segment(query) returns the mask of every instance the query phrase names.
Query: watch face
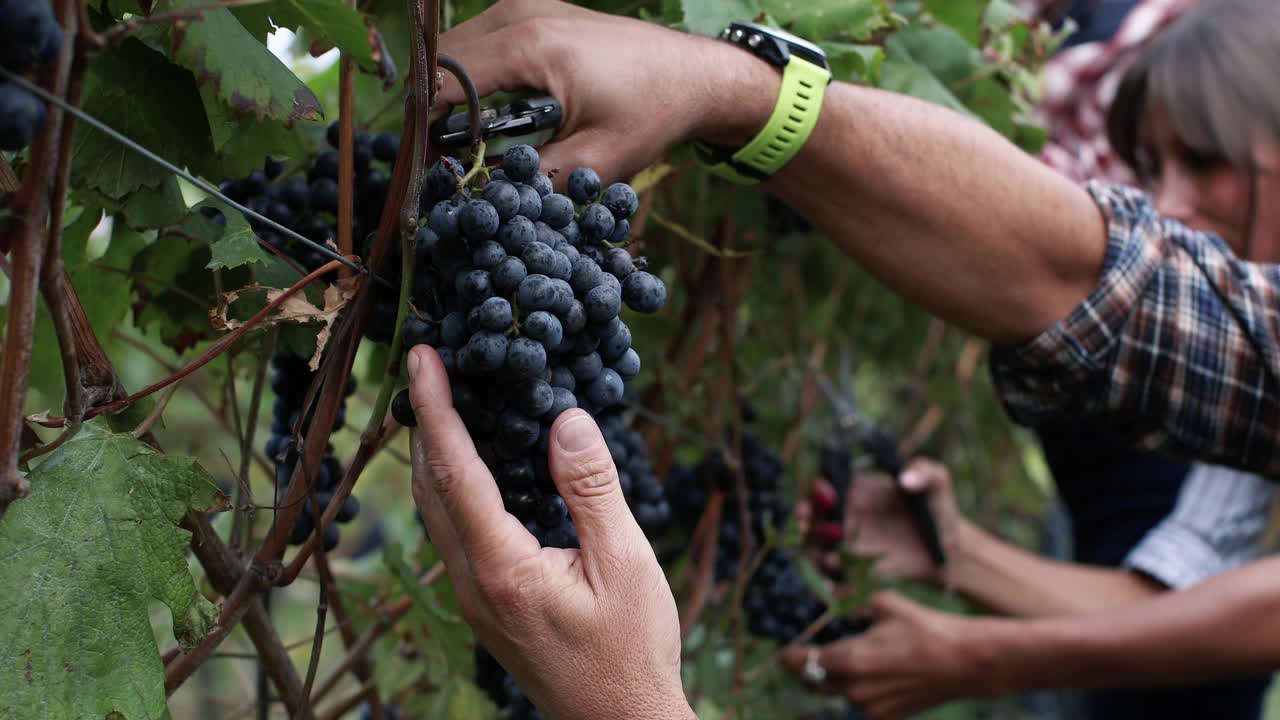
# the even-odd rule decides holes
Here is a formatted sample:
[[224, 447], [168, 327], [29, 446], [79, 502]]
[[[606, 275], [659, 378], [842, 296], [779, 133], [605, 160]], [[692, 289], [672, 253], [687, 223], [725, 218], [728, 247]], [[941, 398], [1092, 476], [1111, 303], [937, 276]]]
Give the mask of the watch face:
[[817, 45], [797, 36], [782, 30], [754, 23], [742, 22], [733, 22], [723, 35], [729, 35], [736, 31], [740, 31], [747, 35], [757, 33], [776, 40], [786, 45], [790, 51], [819, 66], [827, 68], [828, 64], [825, 52]]

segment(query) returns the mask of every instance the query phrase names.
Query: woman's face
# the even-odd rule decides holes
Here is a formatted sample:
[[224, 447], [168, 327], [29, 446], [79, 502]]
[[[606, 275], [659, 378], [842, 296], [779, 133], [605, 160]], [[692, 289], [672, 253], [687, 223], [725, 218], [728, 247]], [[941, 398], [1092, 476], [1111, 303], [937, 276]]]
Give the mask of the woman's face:
[[[1254, 179], [1250, 171], [1234, 167], [1222, 157], [1207, 157], [1190, 148], [1180, 140], [1167, 113], [1157, 108], [1149, 114], [1141, 129], [1141, 170], [1159, 213], [1166, 217], [1176, 219], [1197, 230], [1215, 233], [1224, 239], [1238, 255], [1254, 261], [1271, 263], [1280, 262], [1280, 209], [1265, 199], [1274, 196], [1279, 184], [1274, 172], [1258, 171], [1256, 203], [1251, 201]], [[1265, 162], [1263, 167], [1276, 167]]]

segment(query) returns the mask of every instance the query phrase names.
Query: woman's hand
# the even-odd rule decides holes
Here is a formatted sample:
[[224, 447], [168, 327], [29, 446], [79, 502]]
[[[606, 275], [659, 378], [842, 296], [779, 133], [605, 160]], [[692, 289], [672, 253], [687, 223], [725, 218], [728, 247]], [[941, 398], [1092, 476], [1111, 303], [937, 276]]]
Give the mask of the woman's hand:
[[859, 705], [872, 720], [898, 720], [955, 698], [995, 696], [1001, 691], [991, 669], [998, 658], [988, 651], [984, 623], [999, 622], [952, 615], [928, 609], [892, 592], [880, 592], [872, 598], [872, 627], [864, 633], [821, 647], [792, 646], [783, 651], [782, 664], [787, 671], [803, 676], [805, 666], [815, 660], [827, 677], [819, 689], [830, 694], [840, 695]]
[[527, 695], [551, 718], [693, 718], [681, 685], [679, 625], [675, 601], [654, 553], [627, 506], [610, 453], [593, 419], [579, 409], [562, 414], [552, 427], [548, 462], [556, 485], [567, 504], [580, 538], [581, 550], [545, 548], [504, 508], [495, 480], [479, 457], [462, 420], [454, 409], [447, 375], [435, 351], [420, 345], [409, 352], [410, 397], [419, 424], [412, 437], [413, 495], [451, 578], [463, 614], [481, 642], [517, 680]]
[[[970, 528], [968, 522], [957, 510], [951, 476], [945, 466], [930, 460], [916, 459], [909, 464], [897, 481], [881, 473], [867, 473], [855, 477], [848, 492], [845, 510], [844, 536], [849, 549], [857, 555], [876, 557], [874, 572], [885, 580], [921, 580], [943, 585], [946, 581], [946, 569], [935, 564], [904, 500], [903, 493], [926, 494], [937, 525], [943, 547], [950, 556], [960, 557], [963, 543]], [[797, 520], [802, 533], [807, 533], [813, 512], [810, 497], [796, 503]], [[825, 480], [819, 479], [819, 493], [835, 494]], [[824, 557], [824, 564], [838, 567], [838, 558]]]

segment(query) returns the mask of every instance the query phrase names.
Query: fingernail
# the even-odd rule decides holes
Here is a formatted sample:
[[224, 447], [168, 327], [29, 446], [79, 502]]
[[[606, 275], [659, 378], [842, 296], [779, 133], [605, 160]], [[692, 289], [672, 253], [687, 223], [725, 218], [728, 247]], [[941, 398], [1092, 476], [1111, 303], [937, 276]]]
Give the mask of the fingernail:
[[900, 478], [901, 485], [906, 489], [915, 491], [923, 488], [924, 484], [922, 476], [916, 472], [907, 470], [903, 472]]
[[557, 443], [563, 451], [571, 453], [581, 452], [589, 448], [598, 436], [597, 432], [590, 417], [584, 413], [576, 415], [563, 424], [557, 434]]
[[419, 369], [420, 361], [417, 351], [411, 350], [408, 355], [407, 362], [408, 371], [410, 379], [414, 379]]

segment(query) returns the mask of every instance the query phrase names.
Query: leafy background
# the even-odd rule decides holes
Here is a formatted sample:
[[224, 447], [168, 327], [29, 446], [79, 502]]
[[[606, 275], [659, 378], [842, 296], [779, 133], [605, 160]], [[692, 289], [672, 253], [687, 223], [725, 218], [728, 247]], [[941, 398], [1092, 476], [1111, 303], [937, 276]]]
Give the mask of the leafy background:
[[[922, 448], [952, 465], [964, 510], [1001, 535], [1031, 547], [1063, 552], [1063, 538], [1052, 521], [1050, 483], [1033, 440], [1007, 422], [995, 402], [979, 354], [969, 339], [899, 301], [809, 231], [781, 226], [760, 195], [714, 182], [681, 149], [635, 182], [645, 189], [641, 244], [673, 291], [666, 311], [631, 325], [646, 367], [641, 394], [660, 421], [650, 421], [649, 438], [687, 462], [700, 457], [717, 376], [731, 362], [739, 393], [758, 411], [757, 429], [773, 446], [789, 448], [788, 490], [803, 488], [813, 474], [818, 446], [832, 436], [832, 414], [806, 385], [806, 367], [815, 362], [854, 386], [862, 409], [905, 433], [936, 421]], [[168, 404], [158, 436], [169, 455], [164, 458], [98, 424], [32, 470], [33, 493], [0, 526], [0, 586], [20, 589], [0, 599], [0, 638], [24, 631], [43, 642], [46, 664], [36, 685], [48, 698], [45, 716], [58, 717], [68, 708], [128, 708], [127, 717], [217, 718], [249, 715], [255, 693], [252, 647], [241, 629], [164, 707], [161, 668], [145, 633], [163, 648], [175, 642], [174, 616], [184, 638], [208, 619], [208, 584], [195, 561], [180, 564], [185, 532], [172, 526], [186, 509], [223, 505], [240, 457], [231, 407], [248, 408], [250, 377], [264, 334], [255, 333], [185, 383]], [[257, 170], [267, 156], [303, 169], [339, 106], [334, 45], [358, 60], [356, 121], [363, 131], [397, 130], [402, 95], [376, 75], [365, 20], [375, 24], [398, 67], [405, 69], [408, 43], [405, 0], [367, 0], [356, 13], [337, 0], [275, 0], [215, 12], [180, 28], [148, 25], [96, 57], [86, 82], [83, 107], [140, 143], [215, 183]], [[82, 124], [76, 134], [63, 257], [93, 326], [129, 389], [148, 385], [217, 339], [208, 317], [217, 292], [256, 282], [289, 285], [289, 270], [259, 249], [236, 212], [223, 229], [195, 212], [203, 194]], [[1036, 70], [1057, 39], [1023, 20], [1008, 0], [604, 0], [584, 4], [710, 35], [734, 18], [757, 17], [821, 42], [839, 78], [913, 94], [979, 118], [1031, 152], [1045, 139], [1030, 113], [1036, 99]], [[410, 598], [414, 609], [373, 650], [376, 677], [384, 696], [401, 693], [410, 716], [481, 718], [493, 711], [470, 683], [469, 631], [457, 619], [446, 582], [424, 590], [415, 577], [434, 561], [409, 504], [404, 434], [374, 460], [357, 490], [364, 509], [336, 553], [335, 566], [360, 630], [375, 620], [366, 603], [389, 594]], [[704, 366], [683, 355], [663, 359], [664, 348], [688, 314], [695, 328], [728, 299], [725, 286], [699, 284], [697, 272], [711, 256], [740, 276], [742, 297], [731, 316], [732, 350], [713, 340]], [[687, 683], [702, 718], [719, 718], [730, 704], [726, 627], [707, 619], [687, 643]], [[766, 644], [751, 643], [747, 655], [755, 681], [737, 701], [737, 717], [785, 717], [814, 700], [770, 668]], [[317, 597], [314, 576], [307, 573], [272, 597], [273, 616], [299, 667], [306, 665]], [[28, 411], [59, 410], [62, 373], [51, 323], [40, 309]], [[1063, 707], [1054, 695], [993, 702], [958, 702], [929, 713], [939, 719], [1054, 717]], [[363, 388], [349, 403], [347, 428], [364, 427], [384, 355], [366, 343], [355, 363]], [[144, 9], [135, 0], [88, 0], [94, 22], [103, 26]], [[96, 651], [122, 660], [81, 675], [53, 672], [57, 659], [86, 657]], [[482, 0], [447, 0], [446, 27], [464, 21], [490, 4]], [[30, 689], [6, 685], [23, 674], [0, 666], [0, 703], [31, 700]], [[912, 587], [908, 592], [959, 612], [971, 611], [960, 599]], [[320, 678], [342, 657], [341, 644], [331, 637], [321, 658]], [[333, 436], [339, 457], [349, 457], [359, 439], [348, 429]], [[255, 497], [271, 497], [271, 477], [254, 466]], [[84, 633], [62, 633], [69, 621], [94, 630], [98, 651], [84, 646]], [[309, 331], [290, 328], [280, 341], [304, 349]], [[54, 584], [31, 584], [10, 575], [34, 569]], [[194, 0], [159, 0], [152, 11], [194, 4]], [[146, 530], [128, 533], [113, 523], [127, 517]], [[137, 551], [113, 556], [116, 537]], [[32, 549], [32, 535], [60, 543]], [[254, 525], [260, 534], [269, 524], [266, 510]], [[225, 513], [214, 524], [225, 533], [231, 520]], [[118, 605], [92, 605], [106, 594]], [[130, 493], [151, 490], [145, 503]], [[258, 425], [269, 424], [269, 402]]]

